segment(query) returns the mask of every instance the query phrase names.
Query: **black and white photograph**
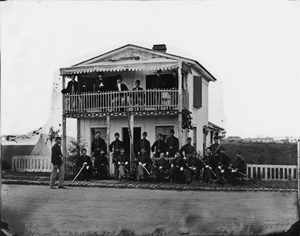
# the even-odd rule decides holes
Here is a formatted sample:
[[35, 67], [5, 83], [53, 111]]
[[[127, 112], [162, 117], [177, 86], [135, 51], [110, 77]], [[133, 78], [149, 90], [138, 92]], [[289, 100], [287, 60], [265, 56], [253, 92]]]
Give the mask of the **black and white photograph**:
[[1, 1], [0, 6], [1, 80], [1, 137], [0, 186], [1, 194], [0, 235], [21, 236], [170, 236], [175, 235], [200, 236], [204, 235], [227, 236], [231, 235], [300, 236], [300, 0], [190, 1]]

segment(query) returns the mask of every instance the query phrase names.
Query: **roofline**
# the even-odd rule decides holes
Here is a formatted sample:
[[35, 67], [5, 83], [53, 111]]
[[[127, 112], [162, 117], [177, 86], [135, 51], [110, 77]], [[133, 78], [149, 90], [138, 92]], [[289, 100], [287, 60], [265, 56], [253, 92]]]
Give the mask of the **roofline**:
[[199, 67], [206, 73], [210, 76], [212, 81], [216, 81], [217, 80], [205, 67], [201, 65], [198, 61], [184, 57], [179, 56], [172, 54], [171, 54], [164, 52], [158, 51], [151, 49], [135, 45], [131, 44], [128, 44], [110, 51], [99, 55], [84, 61], [78, 63], [72, 66], [78, 66], [78, 65], [89, 61], [95, 59], [99, 57], [102, 57], [109, 54], [127, 47], [134, 47], [153, 52], [159, 55], [165, 55], [182, 59], [191, 63], [194, 63]]
[[208, 121], [208, 126], [211, 126], [209, 125], [213, 126], [213, 128], [219, 129], [223, 131], [224, 129], [225, 131], [225, 129], [219, 126], [214, 124], [215, 123], [209, 122]]

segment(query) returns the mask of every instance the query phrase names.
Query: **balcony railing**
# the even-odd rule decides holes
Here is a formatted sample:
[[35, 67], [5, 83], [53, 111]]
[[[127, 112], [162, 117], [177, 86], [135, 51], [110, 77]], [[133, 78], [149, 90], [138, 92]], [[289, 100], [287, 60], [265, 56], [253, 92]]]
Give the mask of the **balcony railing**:
[[165, 110], [178, 110], [179, 105], [178, 102], [178, 90], [143, 90], [141, 91], [131, 91], [113, 92], [109, 92], [89, 93], [91, 92], [76, 94], [70, 94], [64, 95], [65, 109], [65, 113], [79, 113], [102, 112], [135, 111]]

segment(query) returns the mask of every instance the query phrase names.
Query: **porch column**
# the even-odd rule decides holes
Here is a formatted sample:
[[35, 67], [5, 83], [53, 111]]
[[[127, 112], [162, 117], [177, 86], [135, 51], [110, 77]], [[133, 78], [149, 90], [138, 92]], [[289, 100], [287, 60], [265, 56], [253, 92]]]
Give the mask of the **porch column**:
[[[67, 152], [66, 135], [66, 123], [65, 106], [65, 98], [63, 93], [62, 96], [62, 151], [64, 162], [65, 176], [67, 173]], [[63, 74], [62, 79], [62, 89], [65, 89], [65, 77]]]
[[132, 167], [134, 152], [134, 144], [133, 137], [134, 139], [133, 135], [134, 136], [133, 132], [134, 128], [134, 115], [132, 114], [131, 113], [129, 119], [129, 123], [130, 139], [130, 172], [132, 171]]
[[[80, 128], [80, 118], [77, 118], [77, 143], [79, 147], [80, 141], [80, 135], [81, 137]], [[81, 151], [80, 149], [79, 151]]]
[[298, 138], [297, 143], [297, 167], [296, 176], [298, 184], [298, 207], [300, 203], [300, 138]]
[[180, 60], [178, 63], [178, 134], [179, 144], [179, 148], [181, 148], [183, 142], [182, 137], [182, 103], [182, 73], [181, 75], [182, 67], [182, 63]]
[[112, 159], [110, 151], [109, 153], [110, 137], [110, 115], [107, 115], [107, 138], [106, 142], [107, 146], [107, 150], [109, 166], [109, 171], [111, 175], [113, 171], [112, 163]]

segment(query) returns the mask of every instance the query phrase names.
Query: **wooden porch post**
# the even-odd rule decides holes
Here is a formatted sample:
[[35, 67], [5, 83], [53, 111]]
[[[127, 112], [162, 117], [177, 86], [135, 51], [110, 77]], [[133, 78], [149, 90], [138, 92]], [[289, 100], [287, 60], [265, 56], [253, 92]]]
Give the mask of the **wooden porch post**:
[[[66, 134], [66, 123], [65, 106], [65, 99], [64, 94], [62, 94], [63, 98], [62, 96], [62, 153], [64, 158], [64, 162], [65, 176], [67, 173], [67, 162], [66, 164], [67, 158], [66, 156], [67, 154]], [[63, 75], [62, 80], [62, 89], [65, 89], [65, 75]]]
[[109, 166], [109, 171], [111, 175], [112, 173], [112, 159], [111, 155], [109, 151], [110, 139], [110, 115], [107, 115], [107, 141], [106, 139], [107, 143], [107, 150]]
[[129, 121], [130, 137], [130, 173], [132, 170], [133, 157], [134, 153], [134, 143], [133, 139], [134, 133], [134, 116], [131, 112]]
[[179, 148], [181, 148], [183, 142], [182, 137], [183, 133], [182, 135], [182, 73], [181, 75], [182, 67], [182, 63], [180, 60], [178, 63], [178, 134], [179, 144]]
[[80, 128], [80, 118], [77, 118], [77, 143], [79, 146], [80, 140], [80, 135], [81, 137]]

